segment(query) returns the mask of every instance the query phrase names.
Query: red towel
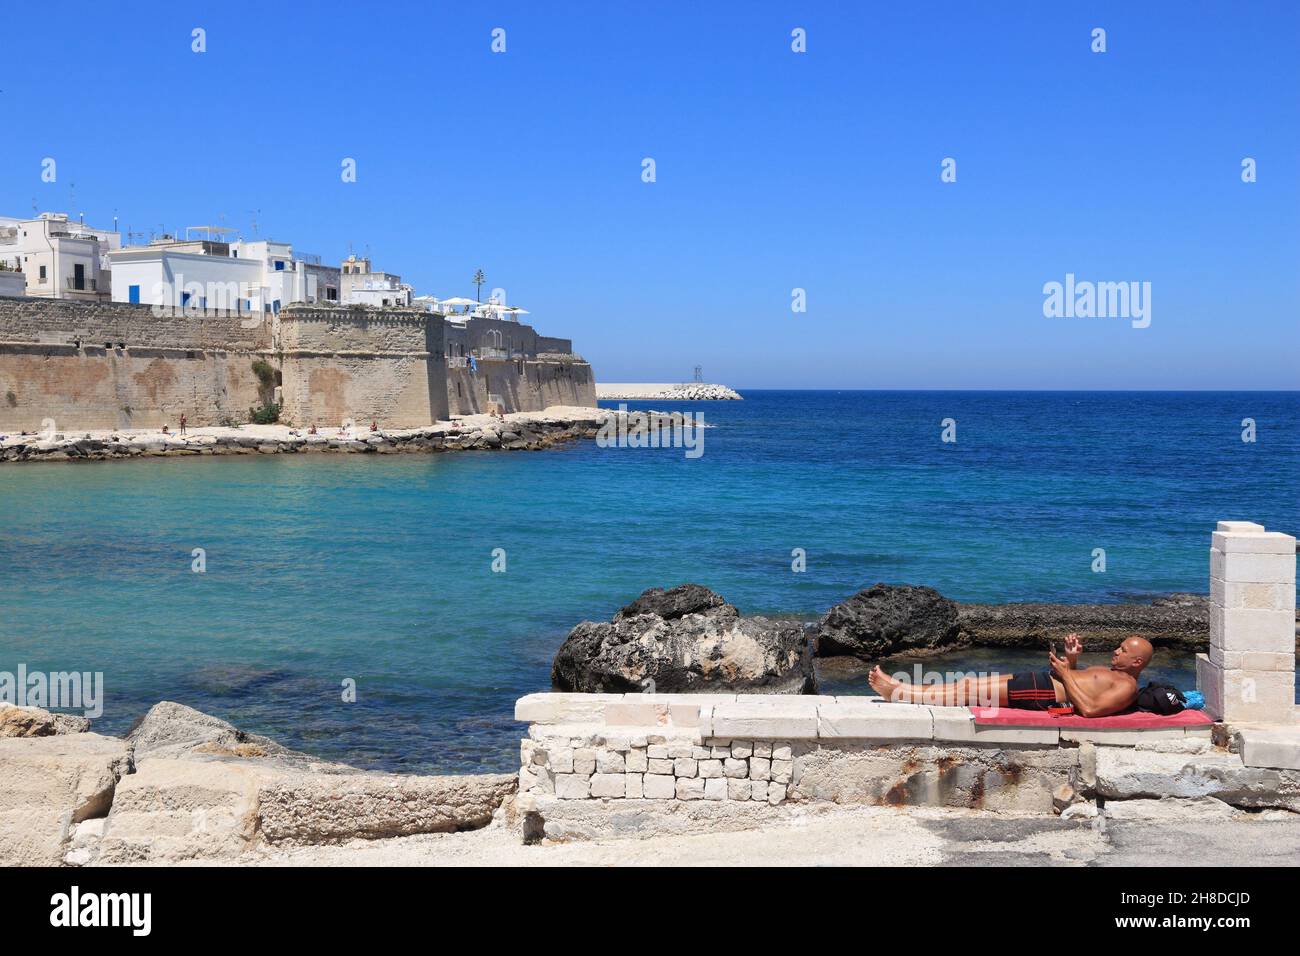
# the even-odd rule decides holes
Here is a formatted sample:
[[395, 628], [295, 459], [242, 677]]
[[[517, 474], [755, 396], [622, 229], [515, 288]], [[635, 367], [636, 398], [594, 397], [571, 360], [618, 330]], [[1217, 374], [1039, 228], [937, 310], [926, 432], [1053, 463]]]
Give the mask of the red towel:
[[1056, 727], [1102, 729], [1146, 729], [1209, 725], [1214, 723], [1213, 719], [1201, 710], [1185, 710], [1173, 715], [1162, 715], [1141, 711], [1134, 711], [1105, 717], [1089, 718], [1076, 715], [1055, 716], [1044, 711], [1031, 710], [1003, 707], [971, 707], [977, 725], [992, 725], [1038, 727]]

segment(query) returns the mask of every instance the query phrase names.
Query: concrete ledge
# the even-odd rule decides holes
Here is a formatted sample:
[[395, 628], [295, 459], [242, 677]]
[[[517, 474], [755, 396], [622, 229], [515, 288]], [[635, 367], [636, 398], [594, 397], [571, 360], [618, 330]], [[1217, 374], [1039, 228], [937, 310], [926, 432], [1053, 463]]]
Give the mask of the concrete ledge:
[[760, 701], [749, 699], [713, 705], [711, 717], [711, 736], [723, 738], [749, 738], [795, 740], [816, 740], [819, 734], [818, 718], [819, 698], [812, 697], [804, 698], [782, 696]]
[[818, 705], [817, 738], [848, 738], [882, 740], [930, 740], [934, 738], [934, 720], [929, 706], [913, 704], [889, 704], [867, 697], [837, 697]]
[[[997, 745], [1050, 746], [1087, 742], [1130, 747], [1140, 742], [1211, 736], [1211, 726], [1157, 728], [1137, 730], [976, 725], [970, 708], [882, 702], [877, 696], [806, 696], [731, 694], [613, 694], [539, 693], [518, 700], [514, 719], [531, 723], [530, 737], [588, 737], [656, 734], [689, 739], [816, 741], [820, 740], [941, 741]], [[1203, 654], [1201, 667], [1209, 666]]]
[[1300, 770], [1300, 728], [1270, 727], [1233, 727], [1234, 737], [1237, 749], [1245, 766], [1250, 767], [1289, 770]]
[[605, 707], [611, 703], [617, 704], [622, 702], [625, 695], [617, 694], [534, 693], [516, 701], [514, 719], [523, 722], [547, 724], [598, 722], [603, 724], [606, 720]]

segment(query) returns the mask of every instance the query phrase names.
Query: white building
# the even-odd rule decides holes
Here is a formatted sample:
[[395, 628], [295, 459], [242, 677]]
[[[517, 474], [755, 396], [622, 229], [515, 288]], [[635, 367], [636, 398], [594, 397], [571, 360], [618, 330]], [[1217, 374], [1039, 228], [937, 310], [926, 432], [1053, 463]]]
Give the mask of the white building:
[[21, 269], [25, 277], [25, 293], [29, 296], [91, 300], [108, 300], [111, 286], [109, 253], [120, 248], [120, 233], [113, 231], [96, 229], [68, 218], [67, 214], [46, 212], [33, 219], [0, 217], [0, 261], [12, 268]]
[[288, 304], [293, 303], [340, 302], [340, 271], [337, 267], [322, 266], [318, 256], [294, 255], [291, 244], [266, 240], [242, 240], [230, 244], [231, 257], [254, 260], [261, 264], [263, 276], [262, 284], [267, 289], [267, 300], [272, 303]]
[[351, 255], [342, 264], [340, 277], [342, 302], [346, 304], [360, 304], [381, 307], [409, 307], [412, 303], [413, 291], [412, 286], [402, 283], [399, 275], [372, 271], [370, 259]]
[[112, 301], [170, 307], [232, 310], [256, 314], [272, 310], [272, 302], [263, 283], [263, 267], [257, 260], [231, 257], [227, 243], [206, 241], [180, 241], [164, 238], [143, 246], [132, 246], [112, 253]]
[[319, 265], [319, 261], [293, 255], [291, 244], [267, 240], [239, 240], [232, 242], [164, 237], [144, 246], [124, 248], [110, 256], [115, 268], [111, 292], [114, 301], [168, 306], [227, 310], [278, 315], [282, 306], [297, 302], [339, 301], [338, 269]]

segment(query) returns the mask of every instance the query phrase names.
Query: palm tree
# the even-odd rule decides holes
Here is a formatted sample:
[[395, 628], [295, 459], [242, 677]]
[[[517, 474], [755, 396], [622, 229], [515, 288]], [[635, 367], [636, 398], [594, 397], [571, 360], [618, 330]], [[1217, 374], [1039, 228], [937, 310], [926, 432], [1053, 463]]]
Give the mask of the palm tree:
[[476, 286], [476, 301], [481, 302], [481, 287], [486, 281], [485, 276], [482, 270], [478, 268], [472, 280]]

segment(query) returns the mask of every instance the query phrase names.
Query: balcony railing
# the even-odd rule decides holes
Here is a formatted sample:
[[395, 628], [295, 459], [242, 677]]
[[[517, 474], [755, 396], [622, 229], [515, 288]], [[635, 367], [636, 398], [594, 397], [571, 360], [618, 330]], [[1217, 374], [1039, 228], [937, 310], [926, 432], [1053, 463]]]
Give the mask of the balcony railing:
[[447, 364], [448, 368], [467, 368], [469, 364], [469, 356], [447, 356]]
[[96, 291], [96, 279], [92, 278], [85, 278], [79, 279], [75, 277], [65, 277], [66, 289], [78, 291]]
[[510, 352], [503, 348], [487, 347], [472, 349], [472, 354], [479, 359], [488, 359], [505, 360], [511, 357]]

